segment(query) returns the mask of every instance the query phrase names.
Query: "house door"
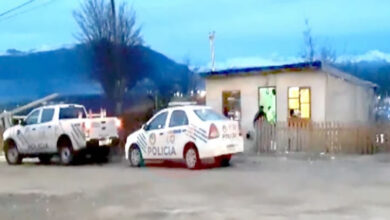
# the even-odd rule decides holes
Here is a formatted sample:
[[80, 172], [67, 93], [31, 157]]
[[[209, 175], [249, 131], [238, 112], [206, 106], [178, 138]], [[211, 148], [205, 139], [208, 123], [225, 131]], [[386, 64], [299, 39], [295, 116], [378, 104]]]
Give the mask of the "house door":
[[276, 87], [260, 87], [258, 90], [258, 98], [259, 110], [263, 105], [263, 109], [266, 115], [267, 122], [274, 123], [277, 121], [276, 108]]

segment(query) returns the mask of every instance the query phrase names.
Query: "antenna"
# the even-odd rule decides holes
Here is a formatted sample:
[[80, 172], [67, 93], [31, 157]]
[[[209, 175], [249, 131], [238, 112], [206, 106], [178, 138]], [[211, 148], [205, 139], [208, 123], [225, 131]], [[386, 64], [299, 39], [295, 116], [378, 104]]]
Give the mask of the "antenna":
[[211, 54], [211, 70], [214, 71], [215, 71], [215, 49], [214, 45], [215, 35], [215, 31], [213, 31], [209, 33], [210, 48]]

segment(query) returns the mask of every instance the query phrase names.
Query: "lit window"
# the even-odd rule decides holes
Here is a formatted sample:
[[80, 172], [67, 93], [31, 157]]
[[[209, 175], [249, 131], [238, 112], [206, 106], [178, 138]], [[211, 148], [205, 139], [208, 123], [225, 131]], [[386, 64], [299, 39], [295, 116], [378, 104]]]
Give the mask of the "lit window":
[[290, 87], [288, 91], [288, 97], [289, 117], [291, 118], [295, 118], [310, 119], [311, 115], [311, 99], [310, 88], [306, 87]]
[[223, 91], [222, 94], [223, 104], [223, 108], [222, 110], [224, 115], [229, 118], [240, 121], [239, 120], [241, 119], [241, 100], [240, 91], [236, 90], [237, 91]]

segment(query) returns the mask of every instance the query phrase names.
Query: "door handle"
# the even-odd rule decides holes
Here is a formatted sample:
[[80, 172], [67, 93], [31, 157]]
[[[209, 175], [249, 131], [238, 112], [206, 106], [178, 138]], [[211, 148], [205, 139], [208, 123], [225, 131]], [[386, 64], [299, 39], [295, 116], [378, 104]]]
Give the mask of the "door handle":
[[48, 127], [49, 128], [51, 128], [50, 124]]
[[35, 131], [36, 129], [37, 128], [32, 128], [32, 131]]
[[160, 134], [160, 136], [164, 134], [162, 131]]

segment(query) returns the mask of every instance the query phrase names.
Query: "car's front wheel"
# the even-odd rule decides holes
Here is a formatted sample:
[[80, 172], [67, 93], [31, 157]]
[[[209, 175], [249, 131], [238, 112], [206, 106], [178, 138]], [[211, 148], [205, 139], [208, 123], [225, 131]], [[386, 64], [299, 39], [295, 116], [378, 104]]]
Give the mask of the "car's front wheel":
[[135, 167], [141, 167], [143, 164], [143, 159], [142, 154], [138, 146], [132, 146], [129, 151], [129, 155], [128, 156], [130, 164], [130, 166]]
[[19, 152], [16, 145], [13, 141], [7, 141], [5, 145], [5, 154], [6, 160], [9, 165], [18, 165], [22, 163], [22, 157]]
[[186, 151], [184, 155], [185, 155], [185, 162], [188, 169], [196, 169], [200, 168], [201, 162], [199, 158], [198, 152], [196, 148], [194, 146], [190, 146]]

